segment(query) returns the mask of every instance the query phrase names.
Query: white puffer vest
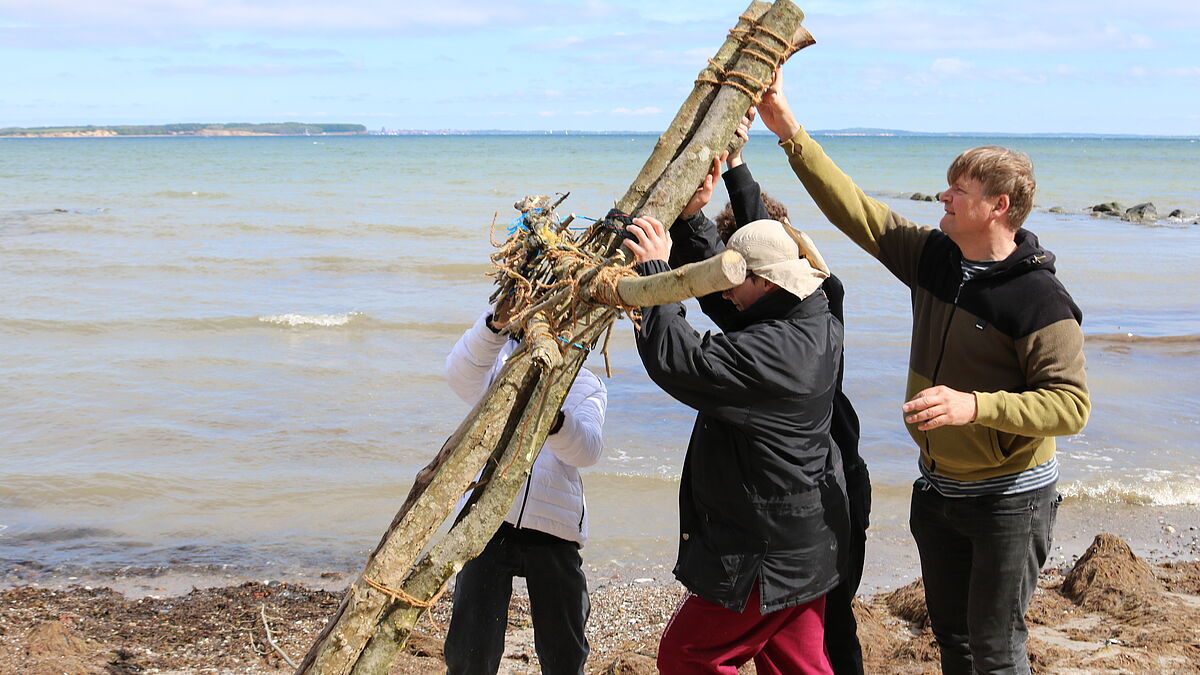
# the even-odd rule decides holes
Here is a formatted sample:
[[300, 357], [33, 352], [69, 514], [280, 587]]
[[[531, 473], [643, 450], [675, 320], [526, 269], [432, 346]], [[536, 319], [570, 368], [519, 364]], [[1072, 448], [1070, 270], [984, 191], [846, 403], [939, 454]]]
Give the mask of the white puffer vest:
[[[602, 429], [607, 403], [607, 390], [600, 378], [586, 368], [581, 368], [563, 403], [564, 421], [558, 433], [549, 436], [534, 464], [529, 478], [519, 493], [505, 520], [517, 527], [537, 530], [583, 545], [587, 539], [588, 525], [583, 488], [578, 468], [596, 464], [603, 449]], [[450, 388], [468, 404], [474, 405], [484, 394], [519, 343], [504, 336], [493, 333], [485, 324], [489, 314], [485, 313], [462, 336], [446, 359], [445, 372]], [[465, 496], [459, 503], [460, 510], [465, 502]]]

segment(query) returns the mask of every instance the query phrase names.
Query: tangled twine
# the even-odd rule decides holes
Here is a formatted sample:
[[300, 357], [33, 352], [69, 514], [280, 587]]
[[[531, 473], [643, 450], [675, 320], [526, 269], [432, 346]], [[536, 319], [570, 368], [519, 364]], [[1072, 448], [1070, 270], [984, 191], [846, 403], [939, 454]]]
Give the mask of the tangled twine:
[[[563, 350], [572, 346], [591, 351], [591, 345], [579, 344], [573, 330], [582, 315], [591, 307], [599, 304], [613, 307], [640, 326], [640, 308], [622, 302], [618, 290], [620, 279], [636, 275], [630, 263], [618, 263], [618, 258], [602, 258], [614, 244], [614, 233], [598, 222], [576, 240], [574, 234], [560, 224], [546, 196], [523, 199], [516, 207], [523, 212], [519, 224], [503, 243], [495, 242], [495, 217], [489, 238], [497, 249], [490, 257], [498, 287], [491, 301], [507, 305], [509, 320], [503, 332], [523, 336], [530, 345], [534, 356], [544, 368], [559, 363]], [[611, 373], [606, 340], [603, 352], [607, 369]], [[557, 353], [549, 354], [552, 347]]]

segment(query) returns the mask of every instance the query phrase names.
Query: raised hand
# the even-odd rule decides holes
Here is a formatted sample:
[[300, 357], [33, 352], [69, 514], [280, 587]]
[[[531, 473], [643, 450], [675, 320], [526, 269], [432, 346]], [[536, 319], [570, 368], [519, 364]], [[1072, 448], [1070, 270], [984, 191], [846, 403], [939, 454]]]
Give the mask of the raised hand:
[[736, 144], [736, 150], [730, 153], [725, 161], [727, 168], [732, 169], [745, 163], [742, 157], [742, 150], [749, 139], [748, 133], [757, 114], [755, 109], [751, 108], [740, 122], [735, 132], [737, 136], [741, 139], [740, 143]]
[[634, 219], [632, 224], [625, 229], [633, 234], [636, 240], [627, 239], [624, 244], [634, 255], [638, 263], [642, 263], [654, 260], [668, 261], [672, 243], [669, 235], [661, 222], [652, 217], [640, 217]]
[[757, 107], [758, 112], [767, 128], [773, 132], [781, 140], [789, 140], [799, 132], [801, 127], [794, 117], [783, 91], [783, 81], [782, 68], [777, 66], [772, 83], [764, 93]]
[[727, 159], [727, 153], [723, 153], [720, 157], [714, 158], [709, 172], [705, 177], [701, 184], [685, 206], [680, 215], [682, 217], [692, 217], [706, 206], [711, 199], [712, 193], [721, 172], [721, 163]]

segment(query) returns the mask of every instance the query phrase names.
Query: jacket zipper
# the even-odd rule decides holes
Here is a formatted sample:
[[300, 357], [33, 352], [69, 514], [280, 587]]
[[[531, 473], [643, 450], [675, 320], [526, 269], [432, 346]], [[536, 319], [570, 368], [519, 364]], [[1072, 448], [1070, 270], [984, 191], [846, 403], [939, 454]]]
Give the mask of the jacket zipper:
[[[943, 360], [949, 332], [952, 324], [953, 318], [957, 310], [957, 304], [966, 280], [962, 280], [958, 286], [952, 305], [952, 309], [942, 336], [937, 361], [932, 376], [930, 386], [936, 386], [938, 376]], [[930, 459], [930, 471], [933, 472], [936, 468], [936, 461], [933, 456], [930, 446], [928, 434], [926, 434], [925, 446], [927, 454]]]
[[936, 386], [937, 382], [937, 378], [943, 361], [945, 349], [947, 343], [949, 331], [952, 324], [953, 317], [957, 310], [957, 305], [963, 288], [966, 282], [962, 281], [957, 288], [955, 297], [952, 303], [952, 310], [943, 333], [940, 346], [938, 358], [932, 375], [931, 386]]
[[522, 525], [524, 511], [526, 507], [529, 496], [531, 479], [532, 479], [532, 473], [526, 480], [524, 495], [522, 501], [522, 505], [518, 517], [517, 522], [515, 526], [519, 529]]
[[580, 478], [580, 487], [581, 491], [580, 495], [581, 507], [581, 514], [578, 525], [578, 529], [582, 534], [582, 528], [586, 514], [586, 503], [583, 496], [583, 483], [581, 475]]

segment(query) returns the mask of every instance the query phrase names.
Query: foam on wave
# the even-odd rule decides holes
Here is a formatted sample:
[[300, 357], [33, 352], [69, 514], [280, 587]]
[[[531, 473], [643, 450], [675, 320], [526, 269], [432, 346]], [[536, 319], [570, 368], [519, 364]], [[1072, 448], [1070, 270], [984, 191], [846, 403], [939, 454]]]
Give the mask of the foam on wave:
[[1108, 480], [1097, 483], [1074, 481], [1060, 484], [1058, 491], [1067, 498], [1144, 506], [1165, 506], [1200, 505], [1200, 478], [1176, 476], [1169, 480], [1156, 476], [1146, 476], [1141, 483], [1132, 483], [1113, 480]]
[[310, 315], [294, 313], [258, 316], [258, 321], [265, 323], [294, 327], [301, 326], [334, 327], [347, 325], [356, 318], [363, 316], [359, 311], [342, 314], [330, 314]]

